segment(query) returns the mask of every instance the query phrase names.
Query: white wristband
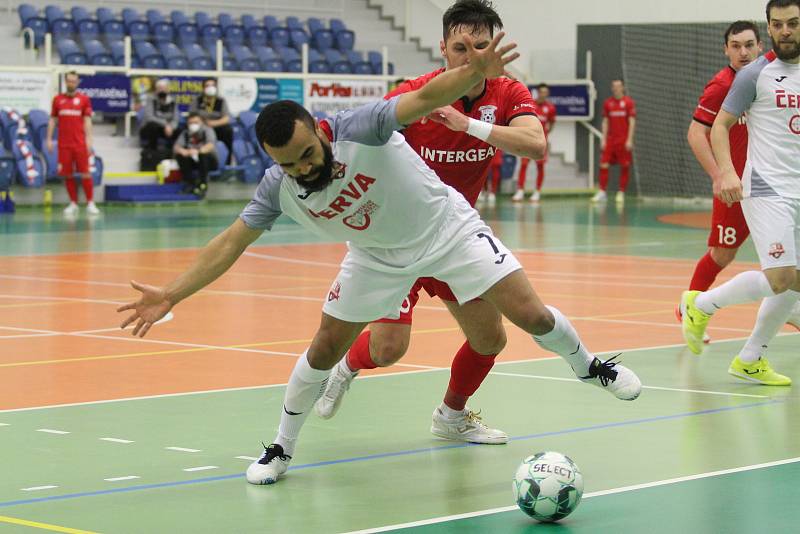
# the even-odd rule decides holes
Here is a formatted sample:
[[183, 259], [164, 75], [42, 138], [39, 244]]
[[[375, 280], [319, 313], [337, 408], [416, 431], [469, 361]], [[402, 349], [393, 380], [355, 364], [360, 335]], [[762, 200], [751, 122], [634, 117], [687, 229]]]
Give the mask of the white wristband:
[[470, 135], [480, 139], [486, 142], [492, 131], [493, 125], [490, 123], [471, 118], [470, 118], [466, 132]]

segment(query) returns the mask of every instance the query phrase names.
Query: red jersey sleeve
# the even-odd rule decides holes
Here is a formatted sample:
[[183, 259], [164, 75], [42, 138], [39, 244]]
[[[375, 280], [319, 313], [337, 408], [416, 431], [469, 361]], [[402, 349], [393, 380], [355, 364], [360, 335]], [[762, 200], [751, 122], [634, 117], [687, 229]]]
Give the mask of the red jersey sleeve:
[[384, 96], [384, 99], [387, 100], [395, 96], [415, 90], [416, 88], [412, 86], [410, 79], [401, 83], [397, 86], [391, 91]]
[[91, 117], [93, 113], [90, 97], [84, 95], [83, 100], [83, 110], [82, 115], [85, 117]]
[[635, 102], [632, 98], [628, 97], [627, 98], [628, 104], [627, 108], [628, 112], [628, 117], [631, 118], [635, 118], [637, 113], [636, 112], [636, 106]]
[[603, 104], [603, 117], [605, 118], [609, 118], [609, 108], [611, 103], [611, 99], [606, 99]]
[[538, 111], [537, 106], [528, 88], [520, 82], [516, 81], [508, 85], [506, 93], [506, 100], [509, 110], [506, 121], [507, 126], [514, 118], [525, 115], [531, 115], [536, 116]]
[[550, 126], [551, 126], [556, 123], [557, 113], [555, 105], [551, 105], [549, 106], [548, 107], [548, 113], [547, 120]]
[[57, 94], [53, 99], [51, 109], [51, 117], [57, 118], [58, 116], [58, 105], [59, 99]]
[[715, 119], [728, 92], [729, 87], [724, 87], [716, 77], [710, 81], [706, 86], [699, 100], [693, 115], [694, 120], [708, 127], [712, 126]]

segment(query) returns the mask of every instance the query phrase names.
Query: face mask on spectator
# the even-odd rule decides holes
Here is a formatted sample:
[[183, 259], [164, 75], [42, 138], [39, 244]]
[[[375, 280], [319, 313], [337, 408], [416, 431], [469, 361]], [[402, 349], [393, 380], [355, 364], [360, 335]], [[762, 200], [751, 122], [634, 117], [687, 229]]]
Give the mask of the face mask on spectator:
[[157, 96], [158, 98], [163, 100], [167, 98], [168, 94], [165, 92], [161, 91], [157, 93]]
[[201, 125], [198, 123], [192, 123], [188, 125], [188, 131], [193, 134], [197, 133], [201, 129]]
[[206, 96], [211, 97], [215, 97], [217, 94], [217, 88], [214, 86], [207, 86], [204, 91]]

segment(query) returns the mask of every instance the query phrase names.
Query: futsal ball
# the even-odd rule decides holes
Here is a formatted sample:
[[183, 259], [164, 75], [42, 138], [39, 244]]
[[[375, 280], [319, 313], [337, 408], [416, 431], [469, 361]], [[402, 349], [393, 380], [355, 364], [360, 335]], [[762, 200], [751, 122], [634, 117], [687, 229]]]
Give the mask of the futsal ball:
[[523, 512], [539, 521], [546, 522], [556, 521], [565, 517], [575, 510], [581, 499], [583, 492], [583, 477], [578, 467], [569, 457], [557, 452], [541, 452], [526, 458], [517, 469], [513, 484], [513, 488], [517, 504]]

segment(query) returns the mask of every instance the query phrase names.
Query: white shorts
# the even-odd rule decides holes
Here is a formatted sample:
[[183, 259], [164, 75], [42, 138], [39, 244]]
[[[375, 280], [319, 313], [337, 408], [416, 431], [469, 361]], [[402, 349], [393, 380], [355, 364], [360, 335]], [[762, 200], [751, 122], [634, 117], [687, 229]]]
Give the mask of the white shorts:
[[749, 197], [742, 200], [741, 204], [759, 259], [762, 270], [780, 267], [797, 266], [800, 235], [800, 200], [777, 196]]
[[511, 273], [522, 268], [519, 262], [493, 233], [489, 227], [482, 224], [459, 238], [447, 254], [414, 272], [387, 272], [377, 270], [357, 260], [359, 255], [348, 252], [341, 265], [341, 269], [328, 294], [322, 312], [344, 321], [368, 323], [383, 318], [397, 319], [400, 315], [400, 309], [412, 286], [419, 277], [433, 277], [448, 284], [460, 305], [478, 297]]

